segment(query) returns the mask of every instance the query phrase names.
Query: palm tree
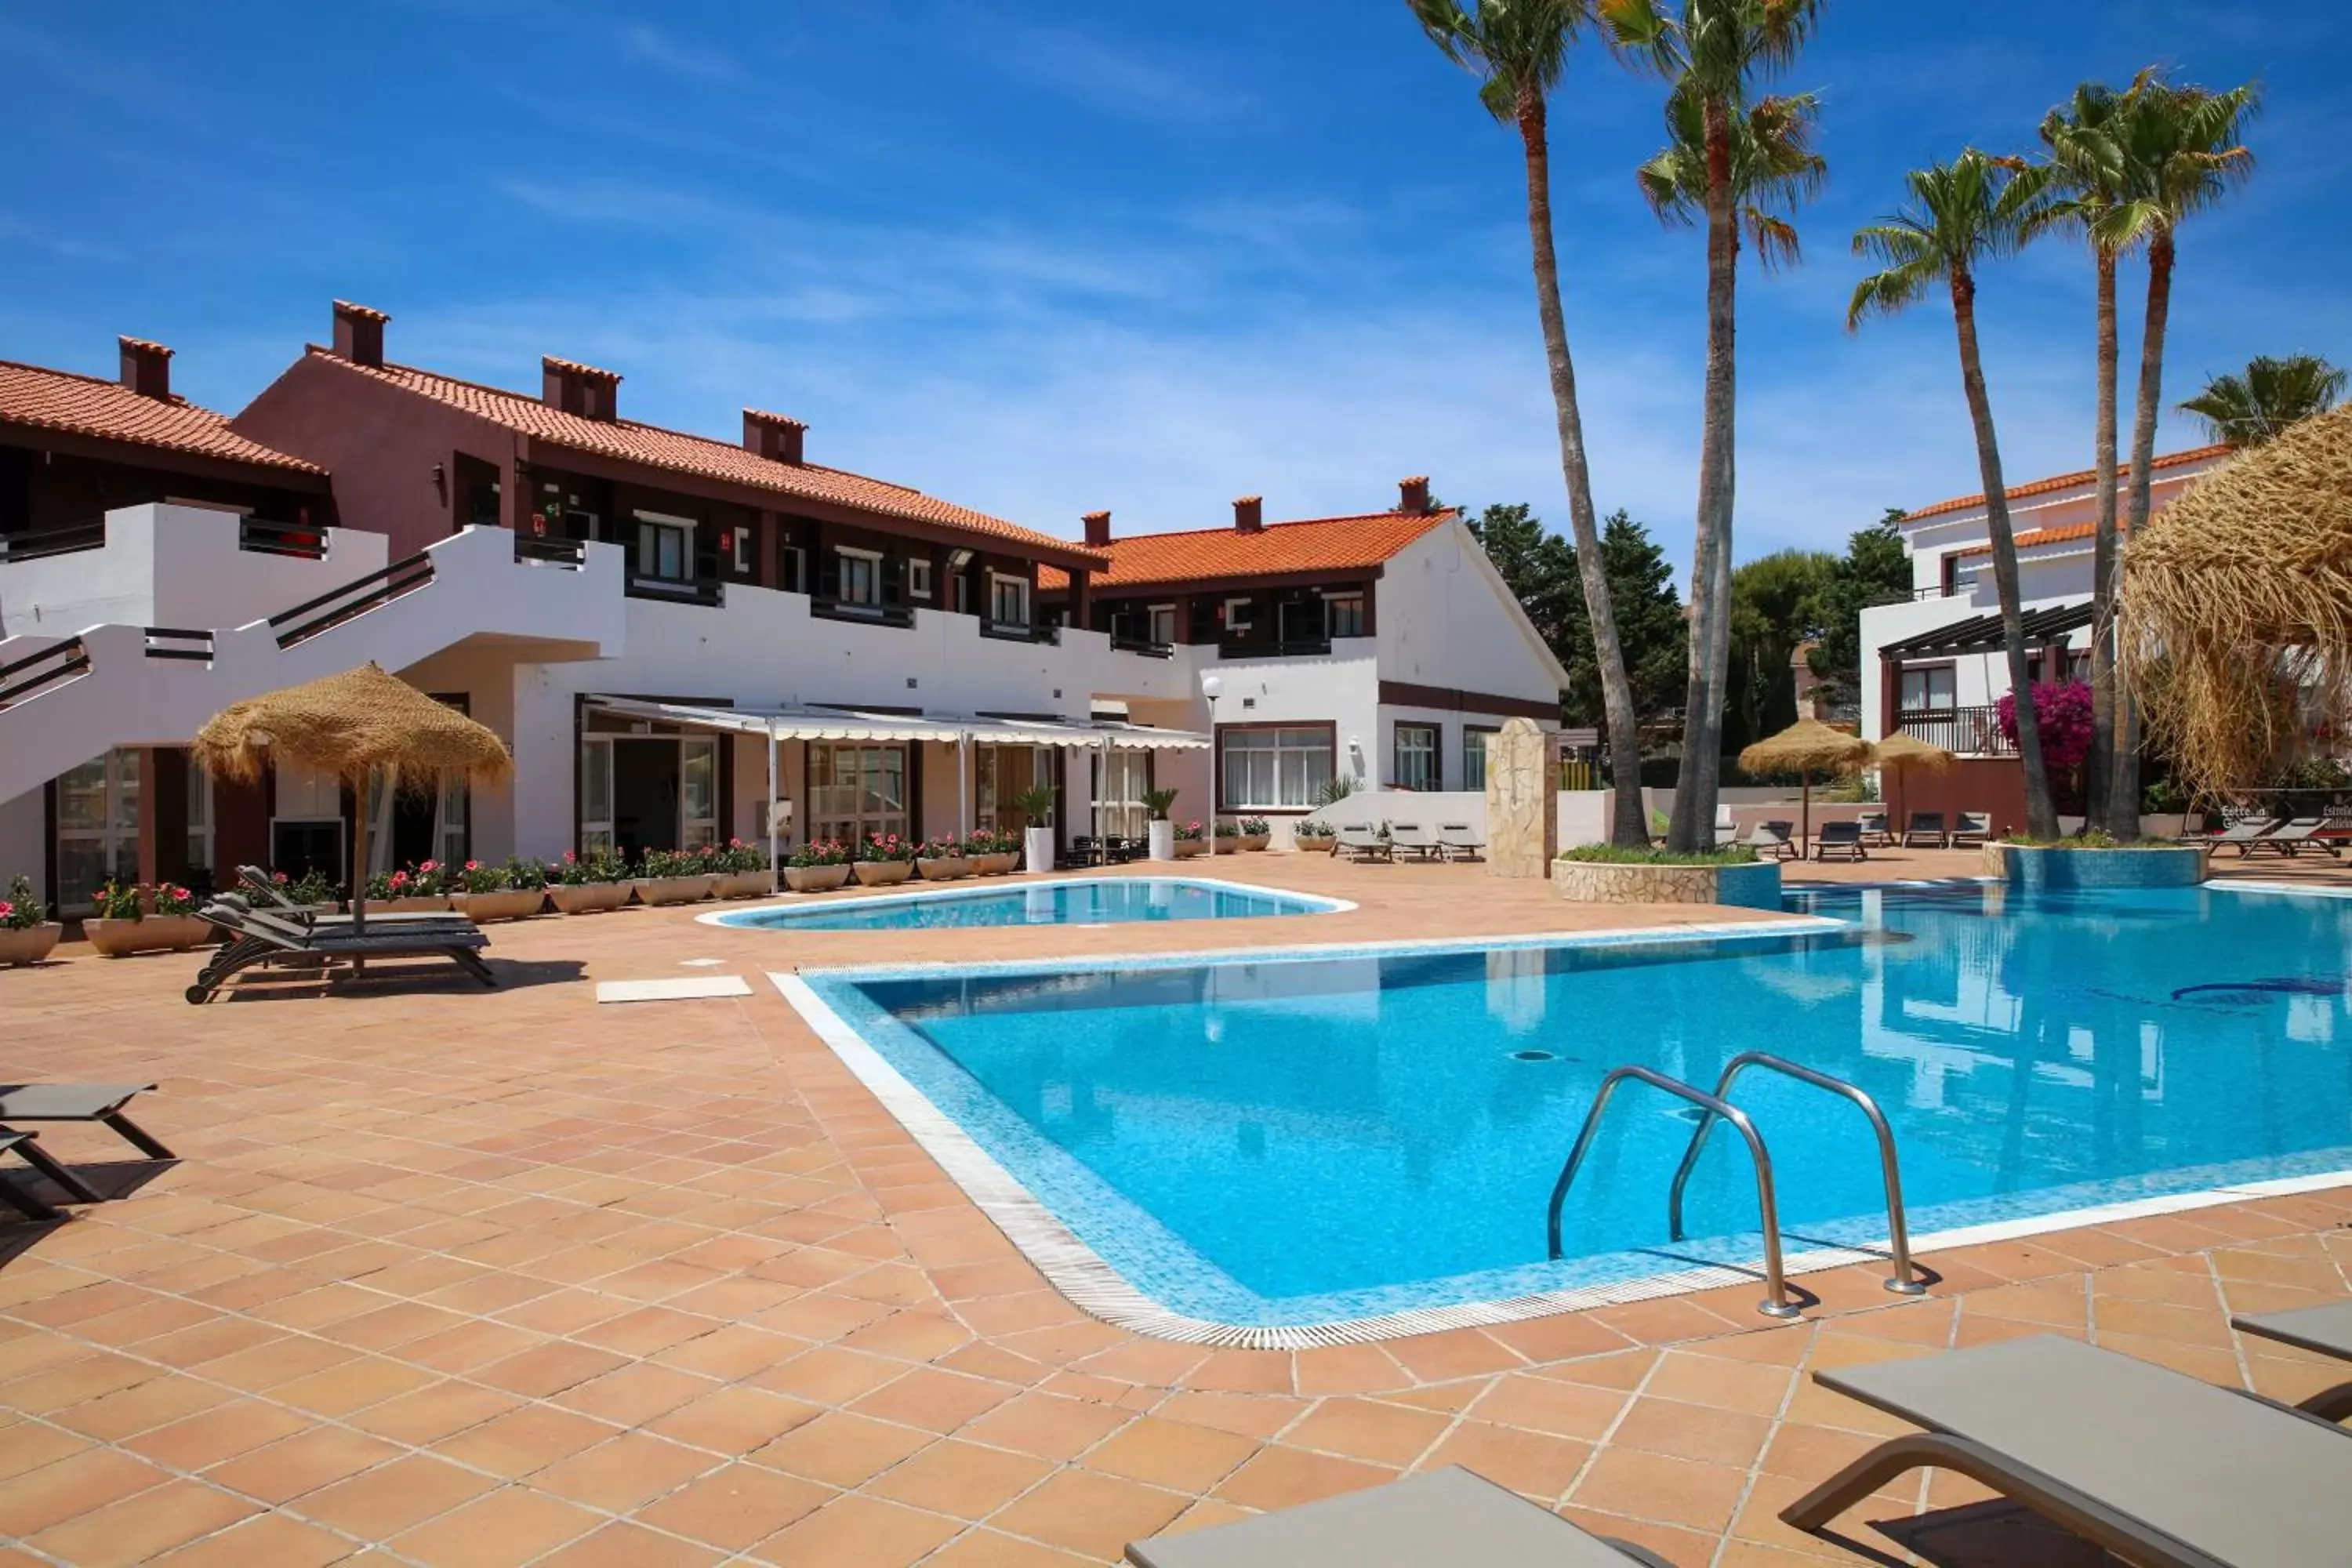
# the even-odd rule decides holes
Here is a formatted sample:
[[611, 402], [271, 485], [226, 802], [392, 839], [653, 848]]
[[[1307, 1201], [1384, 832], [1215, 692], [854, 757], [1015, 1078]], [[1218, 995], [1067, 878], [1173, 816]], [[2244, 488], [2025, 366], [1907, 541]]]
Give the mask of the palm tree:
[[1981, 364], [1975, 315], [1978, 268], [1984, 263], [2009, 254], [2020, 245], [2037, 204], [2046, 198], [2046, 179], [1970, 148], [1954, 161], [1907, 174], [1909, 204], [1884, 222], [1856, 232], [1853, 251], [1883, 266], [1857, 285], [1847, 311], [1850, 331], [1869, 315], [1896, 313], [1923, 298], [1939, 282], [1948, 288], [1954, 311], [1964, 391], [1973, 425], [1986, 504], [2021, 759], [2026, 780], [2028, 831], [2039, 838], [2057, 836], [2056, 816], [2040, 742], [2021, 622], [2018, 563], [1993, 418]]
[[[1735, 491], [1736, 281], [1743, 193], [1738, 148], [1754, 80], [1793, 61], [1818, 15], [1822, 0], [1683, 0], [1671, 16], [1664, 0], [1600, 0], [1600, 11], [1619, 47], [1645, 58], [1675, 85], [1668, 110], [1669, 131], [1694, 152], [1701, 168], [1693, 172], [1707, 230], [1707, 351], [1693, 574], [1690, 664], [1683, 760], [1668, 837], [1671, 847], [1690, 851], [1713, 847], [1730, 637], [1730, 572]], [[1695, 114], [1697, 123], [1687, 137], [1679, 123]]]
[[[2252, 156], [2241, 142], [2242, 129], [2258, 107], [2259, 89], [2251, 83], [2220, 93], [2191, 86], [2174, 87], [2151, 68], [2135, 80], [2116, 125], [2134, 227], [2147, 234], [2148, 280], [2125, 527], [2134, 533], [2145, 528], [2151, 511], [2150, 474], [2161, 401], [2162, 366], [2179, 225], [2212, 204], [2252, 171]], [[2139, 799], [2137, 726], [2128, 693], [2117, 693], [2115, 744], [2109, 769], [2107, 815], [2111, 832], [2126, 840], [2137, 837]]]
[[2318, 356], [2300, 353], [2284, 358], [2259, 356], [2250, 362], [2243, 374], [2223, 374], [2211, 378], [2200, 395], [2177, 406], [2202, 419], [2217, 442], [2241, 449], [2265, 444], [2292, 424], [2330, 409], [2343, 398], [2348, 374]]
[[1646, 847], [1650, 839], [1640, 784], [1640, 742], [1631, 685], [1625, 668], [1603, 561], [1575, 380], [1562, 310], [1551, 209], [1547, 119], [1549, 94], [1563, 75], [1570, 48], [1592, 16], [1592, 0], [1407, 0], [1407, 5], [1432, 41], [1451, 59], [1480, 78], [1480, 101], [1498, 121], [1517, 126], [1523, 143], [1534, 275], [1576, 552], [1601, 679], [1614, 790], [1612, 841], [1622, 847]]

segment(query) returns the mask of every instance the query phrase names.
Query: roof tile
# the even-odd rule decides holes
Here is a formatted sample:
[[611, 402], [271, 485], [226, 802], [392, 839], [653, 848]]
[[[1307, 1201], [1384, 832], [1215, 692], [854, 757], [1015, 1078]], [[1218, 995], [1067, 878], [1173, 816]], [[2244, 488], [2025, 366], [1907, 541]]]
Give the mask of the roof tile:
[[[1388, 512], [1272, 523], [1252, 533], [1227, 528], [1137, 536], [1114, 540], [1102, 550], [1110, 559], [1109, 569], [1094, 576], [1090, 585], [1095, 593], [1307, 572], [1363, 570], [1381, 564], [1430, 531], [1459, 514], [1451, 509], [1425, 513]], [[1068, 586], [1066, 574], [1043, 570], [1038, 580], [1041, 591], [1059, 591]]]
[[[2088, 469], [2048, 478], [2020, 486], [2006, 487], [2005, 495], [2011, 500], [2033, 497], [2092, 483], [2096, 479], [2096, 469]], [[1980, 508], [1985, 504], [1986, 495], [1979, 493], [1945, 500], [1907, 512], [1899, 521], [1908, 522]], [[2157, 456], [2150, 464], [2151, 473], [2228, 455], [2231, 448], [2224, 445], [2215, 445]], [[2118, 483], [2127, 480], [2132, 467], [2125, 462], [2118, 467]]]
[[228, 416], [174, 397], [167, 399], [142, 395], [114, 382], [59, 370], [0, 361], [0, 419], [55, 431], [128, 443], [189, 455], [315, 475], [327, 471], [315, 464], [263, 445], [230, 429]]

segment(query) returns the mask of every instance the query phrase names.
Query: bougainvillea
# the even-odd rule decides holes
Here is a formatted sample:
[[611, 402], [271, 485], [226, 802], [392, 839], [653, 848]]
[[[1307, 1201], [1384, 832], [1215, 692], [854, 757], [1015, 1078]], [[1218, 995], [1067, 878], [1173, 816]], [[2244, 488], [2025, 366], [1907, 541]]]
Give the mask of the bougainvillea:
[[[2067, 772], [2083, 765], [2089, 756], [2093, 734], [2093, 698], [2089, 685], [2074, 679], [2064, 684], [2038, 683], [2032, 689], [2040, 743], [2047, 768]], [[2004, 694], [1996, 704], [2000, 733], [2013, 745], [2017, 739], [2013, 694]]]

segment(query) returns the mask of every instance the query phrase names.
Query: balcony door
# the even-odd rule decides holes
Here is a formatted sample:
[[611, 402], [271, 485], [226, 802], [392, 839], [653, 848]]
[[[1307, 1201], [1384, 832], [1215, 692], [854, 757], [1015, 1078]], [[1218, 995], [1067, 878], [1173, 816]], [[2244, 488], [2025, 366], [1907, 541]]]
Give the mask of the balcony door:
[[135, 882], [139, 877], [139, 822], [144, 754], [136, 748], [117, 748], [58, 775], [55, 784], [56, 815], [55, 852], [56, 881], [51, 892], [65, 915], [87, 914], [92, 906], [94, 893], [107, 881]]

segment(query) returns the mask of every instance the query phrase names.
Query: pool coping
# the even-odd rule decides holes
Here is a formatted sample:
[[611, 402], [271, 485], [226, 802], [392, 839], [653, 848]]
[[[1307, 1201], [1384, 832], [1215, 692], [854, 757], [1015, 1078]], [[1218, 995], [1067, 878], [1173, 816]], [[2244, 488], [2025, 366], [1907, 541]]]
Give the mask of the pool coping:
[[[1297, 914], [1325, 915], [1355, 911], [1361, 906], [1351, 900], [1265, 885], [1178, 873], [1156, 874], [1126, 877], [1090, 876], [1028, 878], [974, 887], [961, 885], [964, 879], [903, 892], [866, 892], [845, 899], [831, 893], [782, 893], [750, 904], [697, 914], [697, 922], [730, 930], [791, 930], [791, 924], [764, 928], [734, 918], [761, 910], [855, 909], [915, 901], [936, 901], [998, 896], [1034, 889], [1056, 889], [1081, 885], [1165, 881], [1250, 895], [1289, 899], [1317, 907], [1286, 914], [1223, 917], [1235, 919], [1284, 919]], [[1075, 929], [1106, 929], [1110, 925], [1150, 923], [1140, 921], [1069, 922]]]
[[[1706, 942], [1845, 929], [1852, 923], [1812, 915], [1775, 919], [1491, 937], [1379, 942], [985, 962], [808, 966], [767, 976], [818, 1037], [1059, 1293], [1081, 1310], [1111, 1326], [1151, 1338], [1230, 1348], [1289, 1351], [1385, 1342], [1462, 1328], [1480, 1328], [1744, 1284], [1762, 1286], [1761, 1266], [1705, 1265], [1593, 1285], [1301, 1324], [1235, 1324], [1176, 1312], [1154, 1300], [1099, 1254], [942, 1109], [906, 1078], [824, 999], [804, 976], [844, 980], [1186, 966], [1206, 960], [1275, 962], [1387, 952], [1622, 945], [1677, 940]], [[2212, 1187], [1939, 1230], [1909, 1238], [1915, 1255], [2352, 1184], [2352, 1168]], [[1884, 1237], [1859, 1247], [1812, 1247], [1783, 1256], [1787, 1278], [1892, 1258]], [[1915, 887], [1982, 882], [1998, 879], [1941, 879], [1874, 885]], [[2263, 884], [2257, 892], [2308, 892], [2292, 885]]]

